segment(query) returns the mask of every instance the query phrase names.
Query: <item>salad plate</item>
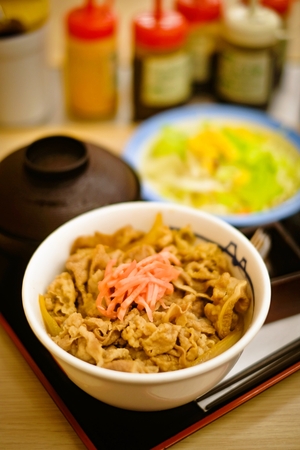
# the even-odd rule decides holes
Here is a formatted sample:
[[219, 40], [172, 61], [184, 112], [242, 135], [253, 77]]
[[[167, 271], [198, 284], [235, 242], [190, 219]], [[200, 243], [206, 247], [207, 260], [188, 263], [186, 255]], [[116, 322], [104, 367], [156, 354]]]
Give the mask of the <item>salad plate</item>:
[[254, 109], [229, 105], [207, 104], [195, 104], [169, 110], [158, 114], [141, 123], [125, 147], [123, 157], [127, 163], [133, 167], [140, 177], [142, 199], [148, 201], [177, 202], [205, 210], [220, 217], [232, 225], [239, 227], [258, 226], [280, 220], [297, 213], [300, 209], [300, 135], [295, 131], [285, 126], [264, 112]]

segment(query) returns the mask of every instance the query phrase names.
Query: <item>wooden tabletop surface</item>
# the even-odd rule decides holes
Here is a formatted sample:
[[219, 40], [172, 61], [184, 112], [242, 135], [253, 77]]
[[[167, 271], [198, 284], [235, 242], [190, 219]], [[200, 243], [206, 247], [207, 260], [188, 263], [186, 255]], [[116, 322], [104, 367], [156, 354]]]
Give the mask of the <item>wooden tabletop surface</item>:
[[[61, 450], [86, 448], [82, 442], [35, 375], [2, 327], [0, 325], [0, 449], [9, 450], [26, 449]], [[200, 430], [174, 445], [174, 450], [204, 449], [217, 450], [237, 449], [250, 450], [255, 449], [296, 450], [300, 449], [300, 371], [292, 375]], [[50, 121], [40, 126], [14, 130], [0, 129], [0, 160], [9, 153], [31, 142], [42, 135], [61, 133], [71, 133], [81, 139], [106, 146], [114, 153], [120, 154], [124, 145], [135, 129], [135, 125], [129, 122], [122, 110], [116, 120], [97, 124], [85, 123], [74, 123], [65, 117], [59, 91], [56, 98], [56, 106]], [[57, 83], [62, 54], [61, 37], [61, 19], [63, 12], [73, 5], [83, 3], [73, 0], [51, 0], [50, 39], [50, 61], [53, 67], [53, 83]], [[134, 10], [142, 8], [143, 4], [151, 6], [151, 1], [118, 0], [116, 4], [125, 19], [130, 17]], [[300, 68], [299, 46], [292, 40], [289, 56], [293, 73]], [[297, 116], [289, 117], [289, 112], [295, 105], [289, 105], [288, 88], [284, 87], [287, 94], [285, 104], [287, 121], [292, 120], [291, 126], [300, 127], [300, 110], [296, 104]], [[125, 63], [129, 53], [123, 41], [122, 53]], [[294, 26], [294, 36], [300, 39], [300, 19], [296, 31]], [[296, 6], [293, 21], [299, 12], [299, 0], [294, 0]]]

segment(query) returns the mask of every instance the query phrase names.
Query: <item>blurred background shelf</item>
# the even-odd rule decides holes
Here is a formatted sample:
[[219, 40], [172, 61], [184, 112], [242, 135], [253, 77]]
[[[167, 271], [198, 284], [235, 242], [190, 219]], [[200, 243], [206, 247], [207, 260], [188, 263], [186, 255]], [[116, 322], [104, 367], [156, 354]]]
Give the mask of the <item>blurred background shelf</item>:
[[[109, 148], [115, 153], [120, 154], [126, 142], [136, 128], [136, 124], [131, 121], [131, 59], [132, 55], [131, 26], [132, 17], [138, 12], [152, 7], [152, 0], [115, 0], [115, 7], [119, 15], [118, 48], [118, 67], [119, 105], [117, 115], [113, 120], [93, 122], [74, 121], [67, 116], [65, 109], [63, 78], [63, 72], [65, 48], [64, 23], [66, 12], [77, 5], [82, 5], [82, 0], [50, 0], [50, 14], [48, 26], [47, 58], [50, 70], [49, 85], [50, 116], [46, 122], [40, 125], [24, 128], [0, 128], [0, 158], [5, 157], [8, 153], [29, 142], [45, 134], [68, 133], [79, 136], [83, 139], [92, 141], [96, 144], [101, 144]], [[278, 88], [274, 93], [268, 111], [270, 115], [279, 120], [285, 125], [300, 131], [300, 0], [292, 0], [291, 12], [288, 19], [288, 26], [290, 38], [288, 42], [286, 64], [281, 82]], [[203, 96], [193, 100], [193, 102], [214, 102], [212, 98]], [[174, 3], [170, 0], [165, 0], [166, 8]], [[237, 0], [226, 0], [232, 2]], [[117, 128], [118, 133], [114, 133]]]

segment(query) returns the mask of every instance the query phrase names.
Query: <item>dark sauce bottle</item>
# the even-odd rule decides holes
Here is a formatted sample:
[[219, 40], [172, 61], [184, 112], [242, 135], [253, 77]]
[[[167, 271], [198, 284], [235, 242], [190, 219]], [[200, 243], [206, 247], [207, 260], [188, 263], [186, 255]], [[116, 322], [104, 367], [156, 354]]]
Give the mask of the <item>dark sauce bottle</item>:
[[190, 57], [185, 45], [187, 36], [188, 26], [186, 21], [182, 15], [175, 11], [166, 11], [162, 10], [160, 2], [156, 1], [154, 12], [147, 12], [139, 14], [133, 21], [134, 47], [133, 70], [133, 120], [138, 121], [143, 120], [157, 113], [167, 109], [185, 104], [191, 98], [191, 76]]
[[175, 0], [175, 8], [185, 17], [189, 24], [189, 30], [187, 43], [188, 49], [191, 55], [192, 69], [192, 85], [194, 94], [207, 93], [211, 93], [213, 86], [213, 61], [216, 53], [219, 38], [221, 17], [221, 10], [222, 4], [221, 0]]

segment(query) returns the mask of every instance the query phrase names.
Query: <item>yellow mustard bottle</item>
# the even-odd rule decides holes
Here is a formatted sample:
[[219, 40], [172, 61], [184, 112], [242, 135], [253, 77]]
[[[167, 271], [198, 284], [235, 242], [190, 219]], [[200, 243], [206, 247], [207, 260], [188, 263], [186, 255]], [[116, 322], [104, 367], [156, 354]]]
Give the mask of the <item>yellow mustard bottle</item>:
[[92, 0], [88, 0], [84, 6], [72, 10], [67, 14], [66, 23], [67, 29], [65, 70], [66, 98], [67, 108], [70, 115], [80, 119], [88, 119], [92, 120], [112, 118], [115, 114], [117, 101], [116, 60], [116, 38], [117, 20], [116, 15], [111, 6], [111, 2], [104, 2], [96, 5]]

